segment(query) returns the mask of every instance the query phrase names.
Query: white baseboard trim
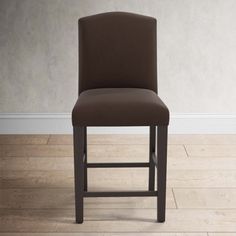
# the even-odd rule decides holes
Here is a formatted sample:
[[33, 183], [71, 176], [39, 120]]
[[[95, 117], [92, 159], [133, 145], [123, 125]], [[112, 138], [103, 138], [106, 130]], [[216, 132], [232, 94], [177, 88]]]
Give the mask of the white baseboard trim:
[[[0, 113], [0, 134], [72, 134], [71, 114], [67, 113]], [[179, 114], [171, 114], [169, 133], [174, 134], [236, 134], [236, 114], [221, 114], [203, 113], [205, 114], [197, 113], [183, 113]], [[141, 133], [148, 133], [148, 127], [90, 127], [87, 133], [100, 134], [104, 134], [115, 133], [113, 134], [131, 133], [136, 134]]]

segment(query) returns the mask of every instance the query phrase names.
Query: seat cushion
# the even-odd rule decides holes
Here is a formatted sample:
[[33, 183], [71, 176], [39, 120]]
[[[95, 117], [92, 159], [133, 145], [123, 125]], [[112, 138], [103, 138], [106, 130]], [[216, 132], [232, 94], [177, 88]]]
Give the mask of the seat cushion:
[[103, 88], [101, 89], [95, 89], [87, 90], [81, 93], [76, 103], [72, 112], [72, 120], [73, 126], [138, 126], [161, 125], [168, 125], [169, 121], [169, 113], [168, 109], [154, 91], [146, 89], [132, 88]]

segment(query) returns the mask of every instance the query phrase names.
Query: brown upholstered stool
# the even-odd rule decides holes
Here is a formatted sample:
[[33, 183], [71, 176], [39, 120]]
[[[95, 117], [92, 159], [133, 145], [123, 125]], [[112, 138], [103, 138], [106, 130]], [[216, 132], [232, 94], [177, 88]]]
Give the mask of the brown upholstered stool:
[[[157, 95], [157, 71], [156, 48], [156, 19], [149, 17], [130, 13], [116, 12], [110, 12], [86, 17], [79, 19], [79, 97], [72, 112], [72, 121], [74, 129], [74, 152], [75, 186], [76, 222], [83, 223], [83, 197], [105, 197], [148, 196], [157, 197], [157, 218], [159, 222], [165, 222], [166, 188], [167, 139], [167, 129], [169, 122], [169, 110]], [[87, 163], [87, 126], [150, 126], [150, 138], [149, 161], [138, 163]], [[87, 192], [87, 168], [106, 168], [108, 167], [116, 168], [117, 167], [145, 167], [149, 168], [149, 177], [148, 190], [144, 191], [110, 192]], [[157, 188], [155, 188], [155, 166], [157, 166]], [[156, 143], [156, 126], [157, 128], [157, 146]]]

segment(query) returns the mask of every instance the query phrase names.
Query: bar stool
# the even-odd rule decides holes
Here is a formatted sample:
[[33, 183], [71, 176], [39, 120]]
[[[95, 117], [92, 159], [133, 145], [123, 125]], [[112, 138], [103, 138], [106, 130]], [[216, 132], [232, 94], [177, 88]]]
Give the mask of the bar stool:
[[[167, 132], [169, 121], [169, 113], [168, 109], [157, 94], [156, 18], [131, 13], [119, 12], [110, 12], [90, 16], [79, 19], [79, 96], [72, 112], [72, 117], [74, 144], [74, 162], [75, 196], [76, 223], [83, 223], [83, 201], [85, 197], [132, 197], [140, 196], [144, 197], [149, 196], [157, 198], [157, 222], [165, 222], [166, 194], [167, 139]], [[149, 126], [150, 133], [149, 138], [149, 160], [145, 162], [131, 163], [133, 162], [119, 163], [87, 163], [87, 128], [92, 126]], [[144, 191], [127, 191], [93, 192], [88, 191], [87, 182], [87, 168], [109, 168], [142, 167], [149, 168], [149, 176], [148, 189]], [[155, 188], [155, 167], [157, 167], [157, 188]], [[157, 131], [157, 142], [156, 139], [156, 129]]]

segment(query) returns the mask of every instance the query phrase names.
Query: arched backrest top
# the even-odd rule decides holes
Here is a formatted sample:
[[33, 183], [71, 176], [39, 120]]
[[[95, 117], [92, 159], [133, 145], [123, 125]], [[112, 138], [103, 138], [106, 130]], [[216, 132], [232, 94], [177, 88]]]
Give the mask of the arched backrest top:
[[131, 13], [119, 12], [110, 12], [84, 17], [79, 20], [79, 92], [90, 89], [101, 88], [141, 88], [150, 89], [157, 92], [157, 74], [156, 51], [156, 19], [146, 16]]

